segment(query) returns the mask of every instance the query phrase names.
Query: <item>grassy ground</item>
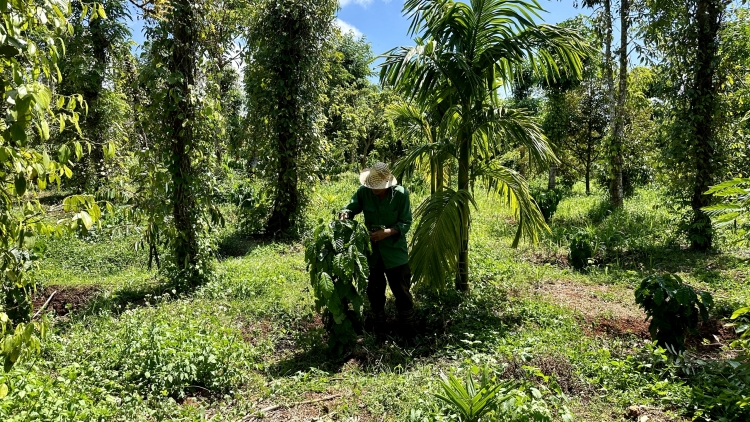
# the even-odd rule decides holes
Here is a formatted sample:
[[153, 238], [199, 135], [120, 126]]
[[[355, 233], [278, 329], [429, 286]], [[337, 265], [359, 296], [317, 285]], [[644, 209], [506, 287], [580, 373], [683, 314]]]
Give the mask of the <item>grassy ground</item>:
[[[738, 394], [724, 363], [733, 353], [727, 346], [731, 331], [715, 326], [704, 347], [697, 338], [685, 358], [673, 363], [649, 341], [643, 313], [634, 304], [633, 287], [652, 271], [675, 271], [694, 286], [712, 292], [719, 303], [714, 317], [725, 317], [740, 304], [750, 302], [748, 250], [732, 246], [732, 233], [722, 233], [718, 252], [699, 254], [686, 251], [674, 228], [676, 223], [657, 190], [641, 190], [626, 202], [625, 211], [611, 213], [601, 192], [586, 197], [578, 186], [561, 202], [550, 223], [552, 231], [539, 245], [526, 245], [516, 250], [509, 248], [515, 231], [512, 217], [493, 198], [478, 194], [479, 211], [473, 215], [470, 263], [472, 292], [462, 298], [454, 293], [436, 295], [414, 286], [422, 338], [417, 347], [405, 347], [392, 340], [381, 343], [366, 334], [352, 353], [341, 360], [326, 357], [326, 333], [314, 309], [300, 243], [270, 243], [246, 239], [235, 232], [236, 222], [229, 207], [228, 224], [217, 236], [217, 277], [188, 296], [176, 297], [162, 282], [158, 274], [145, 268], [147, 257], [133, 250], [134, 237], [46, 240], [46, 258], [39, 263], [40, 301], [56, 291], [53, 331], [39, 358], [16, 366], [11, 373], [0, 376], [11, 386], [11, 394], [0, 402], [2, 420], [245, 420], [439, 421], [458, 420], [454, 412], [432, 394], [440, 391], [440, 373], [463, 375], [486, 367], [496, 379], [515, 380], [512, 403], [498, 420], [554, 420], [611, 421], [647, 416], [652, 420], [688, 420], [707, 412], [714, 421], [722, 416], [741, 421], [745, 417], [721, 403]], [[315, 186], [307, 215], [310, 223], [331, 217], [331, 211], [345, 204], [357, 185], [354, 175]], [[596, 253], [586, 274], [572, 270], [567, 261], [567, 236], [581, 230], [591, 231], [597, 240]], [[412, 201], [414, 208], [426, 193], [414, 183]]]

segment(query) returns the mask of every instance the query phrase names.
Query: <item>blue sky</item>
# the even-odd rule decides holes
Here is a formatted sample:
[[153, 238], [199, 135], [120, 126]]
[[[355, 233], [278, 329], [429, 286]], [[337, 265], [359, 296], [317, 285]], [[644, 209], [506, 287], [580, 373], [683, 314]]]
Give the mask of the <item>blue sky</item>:
[[[398, 46], [408, 46], [414, 44], [407, 34], [410, 21], [402, 15], [403, 0], [340, 0], [340, 8], [337, 18], [337, 23], [343, 30], [352, 29], [357, 35], [362, 34], [371, 45], [374, 54], [378, 55]], [[548, 23], [557, 23], [581, 13], [589, 14], [590, 10], [581, 10], [573, 7], [573, 0], [539, 0], [540, 5], [550, 13], [542, 13], [542, 19]]]
[[[409, 21], [402, 15], [403, 0], [340, 0], [340, 7], [336, 20], [337, 25], [346, 30], [352, 30], [358, 35], [364, 35], [366, 39], [372, 46], [373, 54], [379, 55], [395, 47], [413, 45], [412, 39], [407, 36]], [[557, 23], [581, 13], [590, 14], [589, 10], [581, 10], [573, 7], [573, 0], [539, 0], [541, 6], [549, 12], [542, 14], [542, 19], [549, 23]], [[142, 31], [143, 22], [137, 19], [130, 24], [133, 34], [133, 39], [139, 44], [143, 42], [144, 38]], [[138, 16], [134, 12], [133, 17]]]

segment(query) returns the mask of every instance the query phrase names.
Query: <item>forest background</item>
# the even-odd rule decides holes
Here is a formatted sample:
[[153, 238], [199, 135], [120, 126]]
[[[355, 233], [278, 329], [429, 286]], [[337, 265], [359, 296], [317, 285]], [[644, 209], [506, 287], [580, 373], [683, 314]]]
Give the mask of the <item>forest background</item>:
[[[552, 420], [582, 417], [743, 420], [748, 416], [748, 237], [750, 145], [747, 141], [750, 23], [745, 1], [587, 0], [572, 3], [525, 0], [417, 1], [368, 3], [405, 16], [382, 30], [404, 38], [377, 51], [354, 31], [344, 31], [346, 11], [364, 4], [298, 0], [259, 0], [254, 2], [2, 0], [1, 90], [4, 96], [0, 148], [0, 268], [2, 272], [0, 414], [8, 420], [52, 419], [275, 418], [371, 420]], [[376, 161], [387, 162], [412, 194], [416, 220], [409, 239], [422, 338], [415, 345], [393, 335], [385, 343], [356, 328], [363, 297], [349, 279], [365, 276], [364, 246], [329, 224], [356, 186], [355, 173]], [[571, 10], [584, 13], [547, 25], [543, 7]], [[304, 260], [328, 264], [325, 274], [307, 274]]]

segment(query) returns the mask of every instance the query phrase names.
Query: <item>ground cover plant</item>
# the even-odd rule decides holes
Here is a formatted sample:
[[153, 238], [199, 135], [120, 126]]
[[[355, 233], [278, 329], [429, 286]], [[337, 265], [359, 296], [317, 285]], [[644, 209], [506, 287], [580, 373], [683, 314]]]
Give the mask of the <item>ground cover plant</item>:
[[[303, 0], [220, 1], [104, 0], [95, 3], [64, 0], [0, 1], [0, 92], [3, 96], [0, 133], [0, 420], [411, 421], [750, 421], [748, 183], [750, 112], [750, 10], [743, 0], [571, 1], [592, 15], [552, 24], [537, 0], [406, 0], [402, 12], [410, 47], [388, 46], [376, 84], [371, 43], [336, 17], [337, 8], [364, 6], [366, 2]], [[336, 215], [359, 187], [363, 166], [385, 164], [408, 193], [414, 213], [399, 213], [398, 231], [409, 244], [414, 312], [388, 298], [383, 316], [378, 308], [372, 326], [360, 321], [370, 307], [365, 296], [370, 241], [395, 231], [367, 233], [361, 218], [339, 222]], [[362, 214], [383, 213], [377, 202]], [[367, 18], [376, 20], [381, 8], [372, 7]]]
[[[495, 198], [478, 196], [480, 210], [473, 222], [478, 234], [472, 244], [472, 292], [437, 292], [415, 285], [422, 342], [416, 347], [405, 347], [389, 339], [382, 343], [366, 332], [343, 357], [334, 360], [326, 353], [329, 333], [317, 313], [301, 242], [277, 243], [250, 239], [217, 264], [218, 277], [188, 296], [174, 296], [155, 270], [147, 272], [143, 258], [121, 259], [102, 271], [82, 272], [67, 281], [70, 288], [98, 285], [99, 289], [85, 305], [55, 319], [49, 339], [42, 344], [42, 354], [3, 375], [2, 382], [9, 386], [8, 396], [0, 402], [0, 414], [7, 420], [43, 419], [62, 414], [64, 418], [138, 420], [161, 418], [237, 420], [264, 416], [268, 419], [458, 421], [461, 411], [435, 394], [446, 394], [439, 373], [465, 384], [473, 376], [477, 395], [482, 390], [481, 377], [492, 380], [481, 397], [502, 384], [502, 399], [491, 404], [491, 420], [620, 420], [633, 412], [663, 420], [688, 420], [697, 415], [739, 418], [746, 380], [732, 365], [742, 360], [731, 353], [732, 331], [721, 326], [704, 338], [687, 336], [686, 351], [676, 360], [667, 350], [652, 343], [644, 317], [635, 304], [634, 288], [651, 269], [600, 260], [583, 274], [564, 264], [566, 244], [545, 243], [516, 250], [509, 247], [516, 233], [507, 215], [494, 205]], [[748, 264], [741, 261], [747, 250], [731, 248], [706, 258], [716, 273], [710, 276], [691, 266], [699, 259], [689, 256], [669, 264], [690, 285], [712, 292], [718, 303], [737, 304], [750, 295], [736, 280], [749, 276]], [[347, 202], [354, 176], [318, 185], [309, 218], [330, 218], [332, 205]], [[100, 247], [108, 239], [54, 240], [69, 245], [69, 253], [108, 263], [110, 252]], [[595, 212], [597, 204], [575, 191], [562, 201], [556, 218]], [[70, 274], [65, 259], [51, 257], [44, 274]], [[651, 267], [660, 268], [680, 254], [656, 257]], [[127, 275], [135, 271], [141, 276], [139, 295]], [[626, 201], [626, 210], [651, 207]], [[657, 241], [640, 241], [654, 248], [667, 247]], [[57, 279], [45, 275], [45, 286], [54, 286]], [[659, 199], [642, 190], [635, 197]], [[232, 239], [230, 227], [221, 236]], [[389, 301], [388, 313], [396, 312]]]

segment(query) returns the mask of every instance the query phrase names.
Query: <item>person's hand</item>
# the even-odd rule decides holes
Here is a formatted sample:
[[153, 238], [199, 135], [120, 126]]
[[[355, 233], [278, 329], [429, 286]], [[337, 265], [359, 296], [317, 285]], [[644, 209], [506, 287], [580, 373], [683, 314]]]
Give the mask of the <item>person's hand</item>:
[[394, 234], [396, 232], [392, 229], [383, 229], [385, 230], [380, 230], [370, 233], [370, 240], [374, 242], [377, 242], [386, 238]]

